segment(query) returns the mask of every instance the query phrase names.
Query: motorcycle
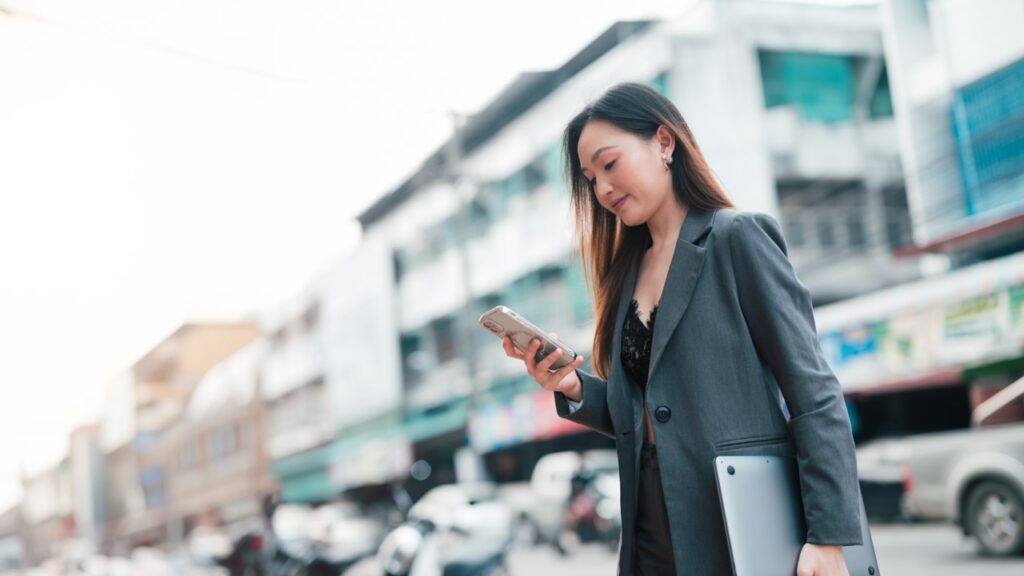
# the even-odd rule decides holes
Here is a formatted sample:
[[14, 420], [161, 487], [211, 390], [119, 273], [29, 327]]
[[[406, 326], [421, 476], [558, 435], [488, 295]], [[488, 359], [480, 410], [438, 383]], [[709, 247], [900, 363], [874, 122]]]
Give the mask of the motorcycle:
[[468, 483], [439, 486], [428, 492], [406, 512], [406, 520], [385, 537], [377, 554], [378, 561], [387, 576], [494, 576], [507, 575], [507, 554], [512, 538], [512, 517], [506, 506], [497, 499], [494, 485], [489, 483]]
[[351, 503], [334, 502], [314, 509], [300, 505], [279, 505], [274, 511], [271, 522], [274, 545], [274, 550], [270, 561], [272, 574], [284, 576], [337, 576], [368, 557], [372, 557], [381, 539], [381, 526], [373, 520], [359, 516]]
[[573, 477], [570, 496], [565, 508], [563, 527], [556, 542], [558, 551], [564, 555], [574, 552], [580, 544], [598, 542], [606, 544], [613, 552], [617, 549], [621, 531], [621, 518], [618, 477], [609, 473], [592, 474], [582, 473]]
[[216, 566], [223, 568], [232, 576], [266, 576], [263, 552], [263, 535], [261, 531], [252, 529], [246, 531], [233, 540], [220, 528], [208, 525], [200, 525], [193, 529], [189, 535], [188, 544], [188, 553], [191, 560], [201, 566], [211, 567]]

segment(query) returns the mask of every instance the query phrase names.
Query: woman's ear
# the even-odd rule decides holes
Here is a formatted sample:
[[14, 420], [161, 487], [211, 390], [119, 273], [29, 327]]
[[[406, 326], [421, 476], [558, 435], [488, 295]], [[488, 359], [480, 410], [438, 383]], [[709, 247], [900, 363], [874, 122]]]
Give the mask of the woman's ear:
[[660, 154], [669, 156], [671, 157], [674, 151], [675, 139], [673, 132], [664, 124], [660, 124], [655, 135], [658, 142]]

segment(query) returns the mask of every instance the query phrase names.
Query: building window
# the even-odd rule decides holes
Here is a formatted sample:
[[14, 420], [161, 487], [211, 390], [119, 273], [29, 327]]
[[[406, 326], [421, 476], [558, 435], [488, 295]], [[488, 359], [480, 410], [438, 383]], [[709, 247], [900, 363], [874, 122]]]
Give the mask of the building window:
[[226, 459], [235, 453], [239, 447], [238, 429], [235, 425], [230, 424], [219, 427], [210, 433], [209, 440], [209, 455], [211, 462], [217, 462]]
[[835, 246], [835, 236], [832, 222], [826, 220], [822, 220], [817, 223], [819, 245], [823, 248], [831, 248]]
[[412, 388], [417, 384], [422, 377], [422, 372], [416, 362], [421, 353], [421, 336], [417, 333], [409, 333], [400, 336], [400, 353], [402, 360], [403, 381], [406, 388]]
[[892, 103], [888, 77], [886, 67], [883, 66], [878, 82], [870, 98], [868, 105], [870, 118], [887, 118], [893, 116], [893, 107]]
[[848, 242], [851, 246], [858, 247], [864, 247], [866, 244], [864, 225], [860, 215], [858, 214], [850, 214], [847, 219], [847, 226]]
[[668, 85], [668, 72], [664, 71], [653, 78], [649, 83], [649, 85], [663, 95], [669, 98]]
[[1024, 175], [1024, 59], [1020, 59], [955, 91], [950, 115], [962, 177], [968, 215], [1007, 209], [1012, 206], [1024, 206], [1017, 181]]
[[437, 361], [441, 364], [454, 359], [457, 355], [456, 338], [455, 334], [456, 330], [456, 322], [454, 316], [447, 316], [436, 319], [431, 323], [434, 337]]
[[806, 122], [836, 123], [852, 121], [855, 92], [855, 72], [854, 57], [826, 54], [759, 50], [759, 59], [765, 106], [771, 108], [778, 106], [795, 106], [799, 111]]
[[178, 458], [178, 467], [180, 471], [189, 471], [197, 467], [199, 461], [198, 454], [198, 447], [195, 441], [189, 440], [179, 449]]
[[803, 222], [799, 221], [799, 216], [790, 216], [785, 219], [785, 230], [786, 242], [788, 246], [796, 248], [803, 246], [806, 242], [805, 233]]

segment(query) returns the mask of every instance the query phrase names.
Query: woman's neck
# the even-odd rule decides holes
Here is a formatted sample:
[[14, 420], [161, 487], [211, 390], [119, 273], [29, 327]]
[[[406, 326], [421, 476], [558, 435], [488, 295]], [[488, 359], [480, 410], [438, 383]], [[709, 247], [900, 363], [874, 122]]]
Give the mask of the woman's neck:
[[672, 203], [671, 207], [664, 208], [655, 213], [647, 222], [648, 229], [652, 243], [648, 250], [654, 254], [663, 254], [666, 248], [674, 252], [675, 245], [681, 231], [682, 224], [688, 212], [687, 208], [674, 201], [674, 195], [671, 195]]

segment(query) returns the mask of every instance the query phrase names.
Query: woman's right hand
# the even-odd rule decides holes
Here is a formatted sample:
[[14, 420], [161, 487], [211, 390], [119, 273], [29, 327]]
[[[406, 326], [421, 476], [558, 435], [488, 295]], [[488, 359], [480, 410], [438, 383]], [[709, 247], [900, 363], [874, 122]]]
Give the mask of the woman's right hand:
[[541, 346], [539, 339], [532, 340], [528, 349], [522, 353], [509, 336], [505, 336], [502, 341], [506, 356], [524, 361], [527, 371], [544, 390], [552, 392], [561, 392], [567, 397], [575, 401], [582, 400], [581, 385], [575, 369], [582, 365], [583, 359], [582, 355], [578, 355], [573, 361], [554, 372], [549, 372], [550, 367], [562, 353], [561, 349], [557, 349], [539, 362], [534, 359]]

